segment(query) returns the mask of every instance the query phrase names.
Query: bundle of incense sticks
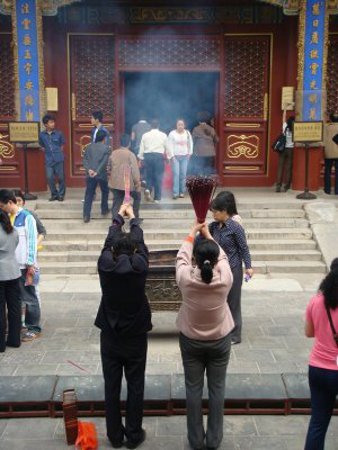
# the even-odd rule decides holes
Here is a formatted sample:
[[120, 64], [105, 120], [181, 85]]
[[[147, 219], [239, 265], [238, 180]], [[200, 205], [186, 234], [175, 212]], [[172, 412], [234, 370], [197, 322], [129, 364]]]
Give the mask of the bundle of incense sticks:
[[217, 186], [217, 182], [215, 178], [204, 176], [192, 176], [187, 178], [186, 184], [187, 190], [189, 194], [195, 211], [196, 217], [199, 223], [203, 223], [205, 221], [208, 209], [216, 187]]
[[124, 178], [124, 184], [125, 192], [124, 203], [130, 203], [131, 198], [130, 195], [130, 183], [131, 171], [131, 167], [127, 165], [126, 164], [123, 168]]

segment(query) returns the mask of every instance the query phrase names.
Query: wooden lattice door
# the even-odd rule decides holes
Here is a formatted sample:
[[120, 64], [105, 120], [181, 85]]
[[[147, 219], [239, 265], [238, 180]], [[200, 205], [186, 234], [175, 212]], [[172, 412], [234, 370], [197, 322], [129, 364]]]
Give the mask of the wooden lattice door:
[[270, 35], [226, 35], [224, 42], [224, 77], [223, 86], [224, 112], [223, 134], [221, 138], [221, 149], [219, 159], [223, 184], [231, 184], [252, 185], [255, 177], [259, 176], [264, 177], [268, 172], [268, 107], [269, 101]]
[[72, 151], [71, 154], [71, 172], [72, 176], [83, 175], [82, 159], [84, 148], [90, 141], [90, 132], [92, 127], [90, 120], [92, 111], [97, 110], [101, 110], [104, 115], [104, 123], [112, 135], [114, 130], [115, 106], [115, 61], [114, 36], [101, 34], [79, 35], [69, 35], [70, 63], [71, 112]]

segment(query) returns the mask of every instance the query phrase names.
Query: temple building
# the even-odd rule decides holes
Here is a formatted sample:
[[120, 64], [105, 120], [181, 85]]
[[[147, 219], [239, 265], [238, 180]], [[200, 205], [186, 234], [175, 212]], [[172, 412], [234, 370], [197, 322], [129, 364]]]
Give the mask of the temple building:
[[[0, 0], [0, 187], [24, 187], [24, 159], [22, 146], [9, 141], [8, 123], [15, 121], [40, 121], [46, 110], [55, 115], [57, 126], [66, 136], [66, 182], [69, 187], [84, 187], [83, 150], [90, 140], [91, 111], [102, 110], [105, 124], [112, 134], [115, 147], [122, 133], [129, 132], [142, 111], [148, 117], [159, 117], [163, 131], [170, 131], [179, 117], [184, 117], [189, 128], [195, 125], [197, 111], [209, 110], [220, 138], [216, 162], [220, 183], [225, 186], [268, 187], [275, 184], [278, 158], [271, 145], [281, 131], [283, 102], [293, 103], [288, 113], [303, 121], [324, 121], [326, 112], [338, 112], [338, 0], [141, 0], [137, 1], [123, 0]], [[43, 152], [33, 143], [27, 151], [30, 190], [41, 191], [46, 189]], [[322, 149], [317, 142], [310, 150], [310, 188], [315, 190], [322, 186]], [[304, 185], [304, 148], [298, 144], [294, 151], [293, 189], [302, 189]]]

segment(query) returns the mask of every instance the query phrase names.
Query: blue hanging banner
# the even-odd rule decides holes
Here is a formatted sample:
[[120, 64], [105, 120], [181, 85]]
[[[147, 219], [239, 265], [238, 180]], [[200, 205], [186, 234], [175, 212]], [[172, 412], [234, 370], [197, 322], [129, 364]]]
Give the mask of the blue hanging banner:
[[307, 0], [306, 5], [304, 41], [304, 57], [303, 90], [302, 121], [315, 121], [322, 120], [323, 96], [324, 79], [323, 81], [324, 57], [325, 31], [326, 9], [326, 0]]
[[39, 65], [39, 44], [37, 0], [15, 0], [13, 6], [15, 10], [14, 14], [16, 30], [17, 63], [19, 114], [18, 119], [22, 121], [40, 121], [40, 88]]

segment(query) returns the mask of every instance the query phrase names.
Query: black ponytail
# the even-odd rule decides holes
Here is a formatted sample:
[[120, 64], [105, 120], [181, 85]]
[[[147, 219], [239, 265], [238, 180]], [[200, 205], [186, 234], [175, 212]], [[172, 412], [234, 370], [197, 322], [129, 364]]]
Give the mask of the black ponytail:
[[338, 307], [338, 258], [335, 258], [332, 262], [330, 267], [330, 271], [321, 283], [319, 289], [323, 294], [326, 308], [334, 310]]
[[212, 280], [213, 276], [213, 268], [218, 261], [219, 253], [219, 247], [214, 240], [204, 239], [197, 242], [194, 247], [193, 253], [198, 267], [201, 271], [201, 278], [206, 284], [210, 284]]

